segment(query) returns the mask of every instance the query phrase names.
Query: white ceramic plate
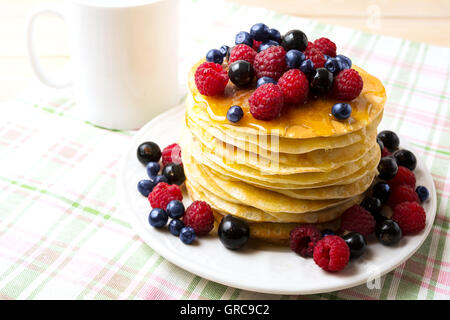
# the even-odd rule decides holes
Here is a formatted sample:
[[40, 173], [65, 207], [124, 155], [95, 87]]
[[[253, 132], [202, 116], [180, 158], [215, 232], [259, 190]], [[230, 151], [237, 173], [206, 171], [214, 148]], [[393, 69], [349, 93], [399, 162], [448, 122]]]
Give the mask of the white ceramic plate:
[[[286, 248], [249, 242], [243, 251], [230, 251], [223, 246], [215, 234], [200, 239], [192, 245], [185, 245], [165, 228], [161, 230], [151, 227], [148, 222], [148, 215], [151, 209], [147, 199], [138, 193], [136, 186], [138, 181], [147, 178], [145, 168], [137, 160], [136, 151], [139, 144], [145, 141], [154, 141], [162, 148], [178, 140], [184, 118], [184, 106], [179, 106], [162, 114], [145, 125], [134, 137], [133, 141], [123, 157], [118, 182], [118, 193], [123, 211], [126, 212], [134, 229], [145, 242], [163, 257], [180, 267], [204, 278], [232, 287], [259, 292], [277, 294], [308, 294], [328, 292], [348, 288], [369, 282], [375, 284], [372, 280], [391, 271], [409, 258], [423, 243], [431, 229], [436, 214], [436, 192], [432, 178], [424, 164], [419, 158], [415, 172], [418, 185], [425, 185], [430, 192], [430, 199], [423, 204], [427, 214], [426, 227], [419, 235], [405, 237], [394, 247], [383, 246], [375, 240], [371, 240], [363, 257], [351, 261], [345, 269], [337, 273], [328, 273], [319, 268], [312, 259], [305, 259], [295, 254]], [[191, 202], [185, 193], [185, 205]]]

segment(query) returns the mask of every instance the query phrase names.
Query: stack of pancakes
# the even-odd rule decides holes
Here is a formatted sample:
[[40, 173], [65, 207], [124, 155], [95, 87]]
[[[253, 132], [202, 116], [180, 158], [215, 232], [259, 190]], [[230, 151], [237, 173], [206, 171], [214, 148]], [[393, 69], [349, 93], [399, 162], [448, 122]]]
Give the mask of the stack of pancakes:
[[[256, 120], [249, 112], [248, 98], [255, 89], [239, 89], [230, 82], [222, 96], [208, 97], [200, 94], [195, 86], [194, 73], [200, 62], [192, 68], [189, 77], [189, 95], [186, 102], [186, 126], [180, 142], [188, 192], [193, 200], [202, 200], [211, 204], [218, 222], [224, 215], [230, 214], [243, 219], [249, 223], [251, 237], [278, 243], [286, 242], [292, 229], [300, 224], [313, 223], [320, 229], [335, 229], [339, 227], [339, 217], [348, 208], [362, 200], [377, 174], [377, 167], [380, 157], [380, 148], [376, 141], [377, 127], [381, 120], [386, 96], [384, 88], [381, 82], [358, 67], [353, 66], [363, 78], [364, 86], [360, 96], [350, 102], [353, 112], [348, 120], [337, 120], [331, 114], [332, 105], [340, 101], [329, 98], [311, 99], [305, 104], [286, 107], [278, 119], [267, 121]], [[237, 124], [227, 120], [226, 113], [231, 105], [238, 105], [244, 110], [244, 116]]]

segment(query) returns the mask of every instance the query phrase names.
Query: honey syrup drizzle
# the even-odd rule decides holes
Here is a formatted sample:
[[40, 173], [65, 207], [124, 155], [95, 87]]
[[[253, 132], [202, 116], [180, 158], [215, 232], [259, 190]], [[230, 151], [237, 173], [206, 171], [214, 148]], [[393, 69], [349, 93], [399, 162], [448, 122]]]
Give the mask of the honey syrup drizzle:
[[259, 130], [263, 130], [269, 134], [273, 132], [280, 132], [281, 136], [290, 137], [297, 136], [299, 132], [315, 136], [331, 136], [337, 132], [344, 133], [360, 129], [368, 125], [383, 108], [385, 93], [384, 88], [379, 80], [358, 68], [364, 82], [364, 86], [360, 95], [349, 103], [352, 108], [352, 115], [347, 120], [337, 120], [331, 113], [331, 109], [334, 104], [343, 101], [327, 97], [312, 99], [302, 105], [292, 105], [284, 108], [279, 118], [269, 121], [256, 120], [250, 112], [248, 100], [255, 89], [239, 89], [229, 81], [223, 95], [206, 97], [195, 91], [193, 97], [196, 105], [207, 110], [211, 121], [226, 124], [231, 124], [226, 117], [228, 109], [233, 105], [238, 105], [244, 110], [244, 117], [233, 126], [249, 127]]

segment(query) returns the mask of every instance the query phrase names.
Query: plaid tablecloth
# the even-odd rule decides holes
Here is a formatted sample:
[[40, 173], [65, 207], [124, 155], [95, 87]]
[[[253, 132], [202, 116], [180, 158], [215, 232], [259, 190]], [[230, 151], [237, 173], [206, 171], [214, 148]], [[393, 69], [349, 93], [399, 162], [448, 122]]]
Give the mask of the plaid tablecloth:
[[184, 85], [188, 68], [209, 49], [233, 43], [235, 33], [261, 21], [284, 32], [293, 28], [303, 29], [312, 40], [323, 35], [337, 43], [340, 52], [351, 57], [353, 62], [380, 78], [386, 87], [388, 98], [382, 127], [392, 129], [408, 139], [423, 158], [433, 175], [438, 194], [438, 212], [431, 234], [417, 253], [405, 263], [381, 279], [381, 289], [368, 289], [365, 285], [338, 292], [307, 296], [285, 296], [258, 294], [224, 286], [201, 278], [177, 267], [158, 255], [137, 236], [120, 210], [115, 192], [115, 184], [119, 159], [135, 132], [111, 131], [93, 126], [79, 116], [70, 91], [51, 90], [38, 85], [0, 107], [0, 298], [7, 299], [243, 299], [417, 299], [450, 298], [450, 203], [450, 80], [450, 49], [338, 27], [255, 8], [249, 8], [219, 1], [181, 1], [180, 33], [180, 81]]

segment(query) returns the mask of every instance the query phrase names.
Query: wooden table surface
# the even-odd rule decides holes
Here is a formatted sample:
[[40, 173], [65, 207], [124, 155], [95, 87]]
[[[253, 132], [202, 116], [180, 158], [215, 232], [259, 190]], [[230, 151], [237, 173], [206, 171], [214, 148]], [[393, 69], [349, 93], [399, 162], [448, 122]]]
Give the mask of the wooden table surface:
[[[319, 20], [326, 23], [341, 25], [374, 33], [395, 36], [442, 46], [450, 46], [450, 0], [312, 0], [228, 0], [238, 3], [263, 7], [285, 13]], [[28, 12], [35, 5], [44, 1], [38, 0], [0, 0], [0, 101], [8, 100], [31, 84], [35, 78], [26, 54], [25, 37], [25, 23]], [[66, 63], [68, 59], [68, 47], [63, 22], [56, 18], [46, 17], [37, 21], [37, 37], [39, 41], [39, 52], [45, 68], [51, 71], [56, 70]], [[62, 2], [55, 0], [46, 0], [45, 2]]]

